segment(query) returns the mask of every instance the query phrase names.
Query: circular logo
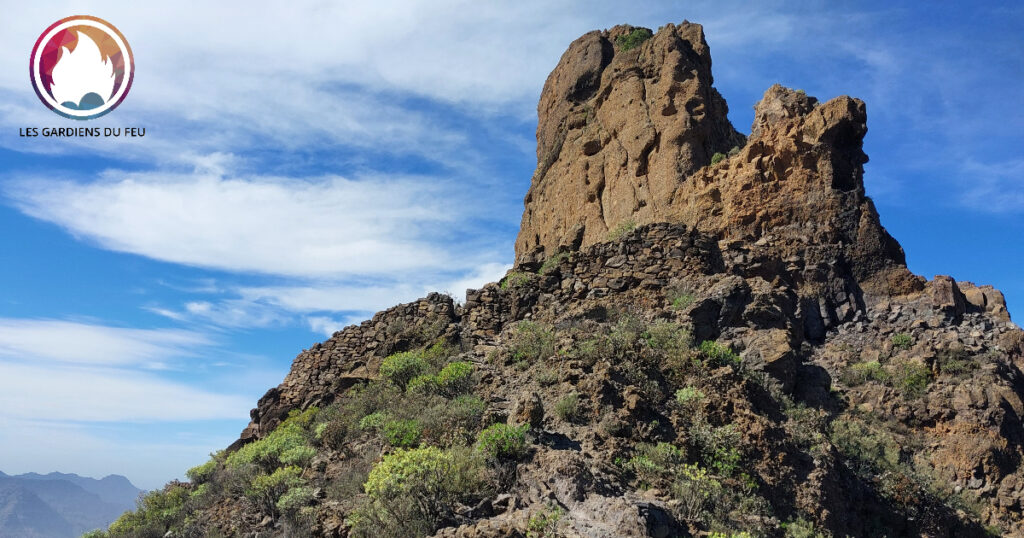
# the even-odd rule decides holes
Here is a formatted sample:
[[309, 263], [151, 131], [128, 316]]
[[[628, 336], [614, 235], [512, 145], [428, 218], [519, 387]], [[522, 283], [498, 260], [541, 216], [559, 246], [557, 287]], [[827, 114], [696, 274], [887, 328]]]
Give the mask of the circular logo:
[[59, 20], [44, 31], [35, 44], [30, 59], [30, 76], [36, 94], [46, 106], [61, 116], [73, 119], [84, 120], [97, 118], [113, 110], [125, 99], [131, 86], [134, 73], [134, 62], [131, 50], [124, 36], [111, 24], [97, 17], [80, 15]]

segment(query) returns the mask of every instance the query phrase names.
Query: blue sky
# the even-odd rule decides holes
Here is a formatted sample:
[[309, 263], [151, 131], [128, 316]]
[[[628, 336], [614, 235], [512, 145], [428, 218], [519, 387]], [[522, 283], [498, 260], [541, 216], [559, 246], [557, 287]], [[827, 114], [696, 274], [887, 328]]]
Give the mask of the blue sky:
[[[729, 102], [734, 126], [749, 133], [753, 103], [776, 81], [826, 100], [841, 93], [863, 98], [868, 106], [866, 183], [887, 227], [906, 249], [912, 271], [994, 285], [1004, 291], [1015, 319], [1024, 316], [1024, 96], [1024, 9], [1017, 3], [993, 3], [666, 2], [637, 7], [628, 2], [461, 1], [341, 3], [290, 1], [205, 3], [49, 2], [44, 6], [7, 3], [0, 24], [0, 470], [8, 473], [60, 471], [91, 475], [124, 474], [143, 487], [157, 487], [236, 438], [260, 394], [283, 379], [295, 354], [337, 329], [382, 309], [438, 289], [456, 294], [501, 276], [512, 260], [512, 247], [534, 163], [535, 104], [545, 78], [570, 41], [587, 31], [623, 22], [652, 27], [685, 19], [703, 23], [713, 54], [716, 85]], [[119, 27], [132, 45], [137, 67], [132, 92], [118, 109], [88, 127], [146, 127], [141, 139], [51, 139], [18, 137], [19, 128], [83, 125], [55, 115], [38, 102], [26, 75], [27, 57], [38, 35], [55, 20], [74, 14], [98, 15]]]

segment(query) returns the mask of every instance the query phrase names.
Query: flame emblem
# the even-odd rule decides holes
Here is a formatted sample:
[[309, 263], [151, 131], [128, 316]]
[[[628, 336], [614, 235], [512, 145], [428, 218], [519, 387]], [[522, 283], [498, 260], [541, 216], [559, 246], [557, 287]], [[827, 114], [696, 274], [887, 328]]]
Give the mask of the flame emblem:
[[74, 119], [92, 119], [110, 112], [124, 100], [130, 88], [134, 73], [134, 63], [130, 47], [122, 34], [114, 27], [102, 19], [89, 16], [74, 16], [57, 21], [43, 32], [33, 49], [30, 61], [30, 73], [34, 89], [42, 102], [57, 114]]

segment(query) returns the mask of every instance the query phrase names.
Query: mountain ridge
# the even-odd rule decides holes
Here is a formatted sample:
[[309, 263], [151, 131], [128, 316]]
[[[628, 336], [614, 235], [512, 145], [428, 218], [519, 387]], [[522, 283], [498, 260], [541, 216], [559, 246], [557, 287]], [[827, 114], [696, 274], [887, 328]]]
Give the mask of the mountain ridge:
[[175, 482], [149, 497], [149, 504], [174, 510], [141, 509], [111, 525], [109, 536], [185, 536], [199, 533], [250, 536], [397, 536], [490, 537], [521, 536], [1024, 536], [1024, 333], [1011, 321], [1000, 291], [939, 275], [929, 281], [908, 271], [902, 247], [884, 228], [863, 184], [865, 103], [846, 95], [822, 102], [800, 91], [773, 85], [756, 106], [751, 135], [745, 138], [728, 123], [726, 103], [712, 85], [710, 52], [700, 25], [686, 22], [651, 30], [624, 25], [586, 34], [572, 43], [546, 81], [538, 109], [538, 164], [526, 196], [514, 267], [500, 281], [467, 292], [464, 304], [439, 293], [377, 313], [298, 354], [283, 382], [261, 397], [238, 441], [189, 473], [190, 483]]

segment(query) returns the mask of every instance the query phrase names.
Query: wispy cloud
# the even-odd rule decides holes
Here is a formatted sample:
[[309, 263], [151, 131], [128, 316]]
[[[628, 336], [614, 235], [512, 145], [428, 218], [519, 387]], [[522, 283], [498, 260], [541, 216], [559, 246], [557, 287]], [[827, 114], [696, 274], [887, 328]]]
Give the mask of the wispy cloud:
[[338, 276], [348, 274], [385, 274], [451, 266], [450, 255], [438, 240], [459, 214], [458, 194], [448, 185], [426, 178], [364, 178], [355, 180], [332, 176], [309, 178], [254, 177], [246, 179], [204, 175], [110, 172], [102, 180], [86, 183], [27, 178], [8, 187], [7, 194], [24, 213], [59, 225], [75, 235], [95, 242], [105, 248], [185, 265], [224, 270], [307, 277]]
[[963, 193], [961, 200], [964, 205], [982, 211], [1000, 213], [1011, 213], [1024, 212], [1024, 158], [1000, 162], [984, 163], [973, 160], [964, 161], [961, 168], [962, 180], [957, 183]]
[[213, 342], [205, 335], [190, 331], [175, 329], [147, 329], [125, 328], [58, 320], [43, 320], [8, 318], [0, 318], [0, 358], [29, 360], [33, 362], [47, 361], [93, 365], [148, 367], [165, 364], [168, 360], [195, 355], [198, 348], [209, 346]]

